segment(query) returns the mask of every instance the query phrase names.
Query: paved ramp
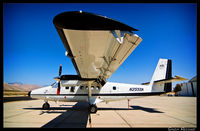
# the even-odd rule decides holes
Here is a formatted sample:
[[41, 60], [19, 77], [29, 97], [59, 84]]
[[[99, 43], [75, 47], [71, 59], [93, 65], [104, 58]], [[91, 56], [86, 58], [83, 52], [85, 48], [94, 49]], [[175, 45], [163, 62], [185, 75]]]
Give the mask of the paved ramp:
[[[88, 105], [87, 103], [83, 103], [79, 102], [80, 103], [76, 103], [72, 108], [68, 108], [64, 107], [60, 109], [65, 110], [66, 110], [66, 112], [62, 112], [61, 115], [58, 116], [46, 124], [41, 127], [44, 128], [85, 128], [87, 126], [88, 116]], [[54, 113], [60, 110], [59, 108], [51, 108], [50, 111], [46, 111], [45, 113], [50, 114], [50, 113]]]
[[[91, 115], [92, 122], [91, 126], [94, 127], [134, 127], [162, 127], [166, 128], [173, 127], [186, 127], [195, 128], [197, 123], [196, 114], [197, 114], [196, 105], [196, 97], [177, 97], [155, 96], [150, 96], [146, 97], [139, 97], [130, 100], [130, 106], [128, 110], [128, 105], [127, 100], [118, 101], [106, 103], [101, 103], [97, 104], [98, 108], [97, 113]], [[44, 101], [42, 100], [29, 100], [25, 101], [18, 101], [8, 102], [4, 103], [3, 112], [3, 127], [27, 127], [58, 128], [75, 128], [89, 128], [90, 126], [88, 122], [88, 107], [87, 103], [66, 102], [49, 102], [51, 106], [50, 110], [42, 110], [41, 108]]]

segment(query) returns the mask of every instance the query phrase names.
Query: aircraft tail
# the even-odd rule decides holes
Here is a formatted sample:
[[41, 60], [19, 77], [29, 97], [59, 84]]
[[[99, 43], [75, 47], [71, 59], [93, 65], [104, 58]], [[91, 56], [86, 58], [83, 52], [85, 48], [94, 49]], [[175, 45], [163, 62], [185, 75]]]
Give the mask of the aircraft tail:
[[161, 83], [157, 83], [157, 81], [171, 79], [172, 77], [172, 61], [168, 59], [159, 59], [159, 61], [157, 65], [151, 80], [149, 86], [151, 87], [151, 91], [154, 92], [170, 92], [172, 88], [172, 84], [171, 82], [165, 83], [166, 82]]
[[172, 82], [187, 80], [188, 79], [182, 78], [184, 77], [178, 76], [172, 77], [172, 61], [168, 59], [159, 59], [159, 61], [157, 65], [153, 75], [151, 81], [147, 83], [143, 83], [143, 85], [149, 85], [149, 89], [150, 88], [152, 92], [170, 92], [172, 88]]

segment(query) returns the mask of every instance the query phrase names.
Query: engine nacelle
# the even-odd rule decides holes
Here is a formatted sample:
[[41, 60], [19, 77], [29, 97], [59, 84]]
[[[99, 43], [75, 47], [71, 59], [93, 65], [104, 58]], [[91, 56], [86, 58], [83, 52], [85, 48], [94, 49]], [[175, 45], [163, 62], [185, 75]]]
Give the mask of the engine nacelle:
[[78, 85], [78, 82], [80, 81], [76, 80], [61, 80], [61, 85], [64, 86], [74, 86]]

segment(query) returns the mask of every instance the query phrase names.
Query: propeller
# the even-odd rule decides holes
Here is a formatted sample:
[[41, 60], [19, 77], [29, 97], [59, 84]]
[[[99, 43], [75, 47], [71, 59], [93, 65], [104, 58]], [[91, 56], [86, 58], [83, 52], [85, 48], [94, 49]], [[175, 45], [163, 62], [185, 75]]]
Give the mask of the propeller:
[[60, 81], [62, 70], [62, 64], [60, 64], [59, 71], [59, 77], [57, 90], [57, 95], [61, 94], [60, 93]]
[[62, 70], [62, 64], [60, 64], [59, 71], [59, 78], [61, 76]]

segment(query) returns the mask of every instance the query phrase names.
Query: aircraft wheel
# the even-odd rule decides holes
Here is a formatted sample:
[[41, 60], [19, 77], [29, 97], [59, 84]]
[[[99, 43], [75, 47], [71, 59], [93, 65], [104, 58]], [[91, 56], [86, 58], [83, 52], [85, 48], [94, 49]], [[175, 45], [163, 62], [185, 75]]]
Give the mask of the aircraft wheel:
[[96, 113], [97, 111], [97, 106], [93, 104], [94, 105], [90, 105], [89, 111], [91, 112], [89, 113]]
[[48, 102], [45, 102], [42, 107], [42, 109], [47, 110], [51, 107], [50, 106]]

